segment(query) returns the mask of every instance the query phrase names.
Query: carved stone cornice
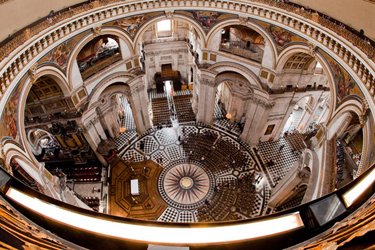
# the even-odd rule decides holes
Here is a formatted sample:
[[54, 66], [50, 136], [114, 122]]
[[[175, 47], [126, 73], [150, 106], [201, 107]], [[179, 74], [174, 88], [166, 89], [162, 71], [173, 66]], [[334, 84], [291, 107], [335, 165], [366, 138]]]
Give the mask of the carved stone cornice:
[[275, 101], [270, 101], [266, 99], [263, 97], [259, 97], [255, 95], [252, 95], [251, 98], [248, 98], [252, 101], [251, 102], [261, 106], [267, 109], [268, 109], [272, 108], [275, 104]]
[[[151, 51], [145, 51], [146, 58], [147, 57], [152, 56], [167, 55], [165, 56], [176, 54], [183, 53], [187, 53], [190, 51], [186, 48], [178, 48], [172, 49], [174, 48], [169, 48], [165, 49], [165, 47], [163, 50]], [[166, 52], [167, 50], [168, 54], [166, 54]]]
[[245, 24], [249, 21], [249, 17], [241, 15], [239, 15], [239, 20], [240, 24], [245, 25], [247, 25]]
[[170, 19], [173, 18], [174, 10], [167, 10], [166, 12], [165, 10], [165, 14], [166, 18]]
[[316, 52], [318, 51], [318, 47], [310, 43], [308, 43], [309, 49], [309, 54], [314, 57], [316, 56]]
[[200, 84], [212, 87], [216, 86], [215, 85], [215, 83], [214, 79], [203, 77], [201, 77], [200, 80]]

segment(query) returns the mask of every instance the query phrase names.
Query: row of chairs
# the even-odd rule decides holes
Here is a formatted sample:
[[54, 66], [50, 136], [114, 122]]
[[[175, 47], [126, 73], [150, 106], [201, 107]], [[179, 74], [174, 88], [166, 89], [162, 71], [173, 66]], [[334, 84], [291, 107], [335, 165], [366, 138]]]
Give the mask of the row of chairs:
[[192, 109], [191, 101], [192, 95], [185, 95], [183, 96], [174, 96], [173, 98], [175, 106], [177, 118], [179, 121], [180, 122], [186, 122], [195, 121], [195, 115]]
[[166, 125], [171, 124], [170, 114], [169, 109], [168, 102], [167, 98], [156, 98], [152, 99], [152, 106], [153, 118], [153, 122], [155, 125], [159, 124], [163, 124]]

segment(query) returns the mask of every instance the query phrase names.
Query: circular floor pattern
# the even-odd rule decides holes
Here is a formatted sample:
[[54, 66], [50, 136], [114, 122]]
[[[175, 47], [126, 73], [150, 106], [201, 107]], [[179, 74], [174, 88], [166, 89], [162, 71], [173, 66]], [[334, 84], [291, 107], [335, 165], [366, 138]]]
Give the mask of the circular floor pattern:
[[[208, 127], [201, 124], [185, 124], [175, 127], [170, 127], [159, 129], [151, 129], [144, 135], [138, 138], [134, 136], [134, 140], [127, 146], [120, 146], [121, 142], [128, 143], [129, 139], [119, 138], [119, 156], [126, 160], [130, 159], [135, 162], [141, 162], [148, 158], [163, 168], [157, 180], [158, 191], [169, 206], [157, 220], [168, 222], [187, 222], [229, 220], [244, 219], [256, 217], [266, 213], [267, 202], [271, 193], [271, 188], [276, 185], [279, 179], [285, 176], [295, 161], [300, 157], [292, 151], [293, 147], [285, 137], [277, 141], [269, 142], [261, 142], [256, 150], [247, 145], [218, 127]], [[174, 201], [166, 193], [164, 186], [164, 178], [168, 170], [182, 164], [193, 164], [207, 173], [210, 181], [209, 190], [205, 198], [193, 204], [185, 204]], [[184, 178], [190, 176], [183, 176], [178, 181], [179, 188], [190, 189], [194, 183], [194, 179]], [[272, 167], [261, 164], [261, 159], [272, 159], [275, 163]], [[282, 155], [279, 151], [280, 145], [285, 145]], [[257, 178], [261, 173], [264, 178]], [[181, 140], [177, 140], [180, 134]], [[206, 200], [209, 205], [205, 205]]]
[[199, 207], [204, 204], [205, 200], [211, 196], [214, 180], [212, 174], [207, 170], [197, 164], [183, 163], [178, 164], [173, 164], [162, 172], [159, 179], [159, 190], [163, 198], [170, 206], [181, 209], [194, 209]]

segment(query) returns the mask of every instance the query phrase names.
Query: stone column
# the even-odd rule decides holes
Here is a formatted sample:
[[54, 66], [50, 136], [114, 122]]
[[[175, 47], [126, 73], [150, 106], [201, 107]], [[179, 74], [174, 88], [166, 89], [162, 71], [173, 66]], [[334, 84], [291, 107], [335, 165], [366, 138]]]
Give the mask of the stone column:
[[293, 109], [295, 105], [297, 102], [292, 100], [289, 104], [289, 105], [283, 119], [278, 128], [278, 130], [275, 134], [274, 136], [274, 140], [277, 140], [280, 136], [281, 132], [283, 131], [284, 127], [286, 124], [289, 118], [293, 111]]
[[252, 145], [256, 145], [258, 143], [259, 139], [263, 134], [263, 130], [267, 120], [268, 116], [268, 110], [273, 106], [264, 99], [259, 99], [254, 97], [250, 101], [249, 100], [250, 104], [247, 109], [246, 116], [246, 120], [243, 131], [240, 136], [240, 139]]
[[131, 106], [133, 117], [136, 125], [136, 129], [137, 133], [141, 134], [152, 127], [152, 125], [149, 113], [149, 103], [147, 94], [147, 90], [145, 87], [144, 76], [139, 76], [129, 82], [130, 90], [130, 94], [128, 97], [129, 102]]
[[120, 125], [116, 116], [117, 116], [117, 114], [114, 110], [117, 108], [107, 108], [106, 110], [102, 112], [102, 116], [103, 118], [102, 120], [106, 127], [109, 134], [112, 138], [117, 138], [119, 134]]
[[73, 84], [73, 89], [75, 89], [81, 87], [83, 85], [83, 81], [81, 73], [76, 59], [75, 61], [74, 59], [73, 64], [71, 77], [71, 81]]
[[103, 156], [96, 152], [99, 144], [103, 138], [100, 137], [99, 132], [98, 132], [94, 122], [93, 121], [89, 121], [85, 123], [84, 122], [83, 134], [86, 140], [87, 141], [99, 160], [103, 165], [107, 166], [107, 163]]
[[300, 132], [304, 132], [306, 127], [310, 123], [308, 123], [312, 115], [312, 113], [309, 107], [306, 106], [304, 110], [300, 120], [297, 126], [297, 128]]
[[340, 117], [332, 123], [329, 124], [327, 130], [327, 140], [331, 140], [335, 135], [337, 137], [335, 138], [340, 138], [345, 131], [349, 125], [353, 117], [353, 116], [351, 113], [347, 112], [343, 114]]
[[104, 117], [105, 114], [109, 112], [108, 111], [105, 107], [103, 108], [97, 107], [96, 109], [97, 117], [102, 128], [104, 133], [106, 136], [107, 138], [107, 133], [106, 135], [105, 130], [107, 130], [110, 136], [113, 138], [112, 134], [110, 130], [111, 127], [110, 124], [111, 121], [109, 121], [106, 119]]
[[209, 71], [203, 70], [202, 69], [201, 73], [199, 81], [200, 81], [199, 88], [198, 110], [197, 115], [197, 121], [202, 122], [208, 125], [212, 125], [213, 124], [213, 120], [215, 103], [216, 92], [215, 81], [215, 75]]
[[307, 184], [310, 176], [308, 169], [303, 166], [300, 161], [297, 161], [289, 171], [285, 177], [272, 189], [270, 199], [268, 203], [269, 207], [275, 208], [281, 205], [290, 198], [296, 195], [298, 190], [301, 185]]
[[266, 40], [265, 43], [264, 54], [263, 52], [262, 67], [264, 68], [273, 69], [274, 67], [274, 63], [275, 59], [274, 59], [272, 46], [270, 42]]
[[197, 87], [201, 85], [197, 84], [194, 84], [193, 94], [192, 103], [192, 108], [195, 115], [197, 115], [198, 109], [198, 103], [199, 97], [197, 91], [198, 93], [198, 88], [200, 87]]

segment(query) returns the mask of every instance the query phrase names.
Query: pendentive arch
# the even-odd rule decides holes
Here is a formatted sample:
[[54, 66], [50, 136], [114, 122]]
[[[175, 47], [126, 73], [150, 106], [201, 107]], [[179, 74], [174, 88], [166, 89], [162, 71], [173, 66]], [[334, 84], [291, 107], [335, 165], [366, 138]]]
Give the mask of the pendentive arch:
[[[24, 86], [20, 94], [19, 103], [17, 111], [17, 125], [21, 142], [21, 144], [25, 146], [25, 150], [30, 156], [32, 161], [36, 163], [38, 162], [32, 153], [32, 150], [28, 143], [27, 137], [25, 129], [25, 110], [27, 98], [30, 91], [33, 85], [33, 82], [30, 77], [26, 78]], [[69, 97], [71, 88], [69, 87], [68, 82], [66, 78], [62, 72], [57, 68], [53, 66], [49, 66], [47, 65], [37, 69], [34, 78], [36, 80], [44, 76], [52, 78], [57, 84], [60, 88], [64, 95], [64, 97]]]
[[330, 90], [330, 96], [331, 107], [329, 111], [329, 117], [331, 117], [334, 110], [336, 106], [336, 91], [335, 82], [331, 68], [325, 57], [318, 51], [315, 50], [313, 56], [311, 53], [311, 48], [306, 45], [299, 44], [293, 45], [288, 47], [282, 51], [278, 57], [277, 61], [276, 70], [280, 74], [283, 70], [284, 66], [290, 57], [300, 52], [305, 53], [313, 57], [316, 61], [322, 65], [323, 71], [327, 77]]
[[105, 90], [110, 86], [115, 83], [121, 82], [125, 84], [124, 85], [128, 86], [126, 83], [134, 78], [134, 75], [124, 72], [117, 72], [110, 75], [109, 75], [99, 82], [97, 85], [92, 91], [89, 98], [90, 102], [89, 101], [88, 109], [90, 109], [93, 105], [99, 101], [100, 97]]
[[222, 72], [228, 71], [235, 72], [241, 75], [246, 78], [249, 83], [254, 87], [261, 88], [261, 83], [257, 75], [249, 69], [246, 67], [240, 64], [232, 62], [219, 62], [212, 65], [207, 69], [212, 72], [216, 72], [216, 76]]
[[342, 126], [343, 118], [345, 121], [345, 116], [348, 114], [354, 114], [358, 116], [359, 117], [361, 117], [364, 112], [362, 103], [360, 99], [354, 96], [351, 96], [346, 98], [335, 111], [331, 118], [327, 124], [327, 140], [328, 140], [332, 139], [335, 134], [337, 133], [337, 129], [335, 128], [339, 128]]
[[202, 44], [201, 45], [202, 48], [205, 48], [207, 43], [207, 37], [205, 33], [199, 24], [194, 19], [187, 17], [183, 15], [176, 14], [172, 14], [174, 15], [170, 18], [169, 18], [164, 15], [158, 16], [151, 19], [144, 23], [137, 32], [135, 38], [134, 36], [133, 49], [137, 54], [139, 44], [140, 46], [140, 41], [143, 35], [146, 31], [151, 25], [154, 25], [159, 21], [167, 19], [176, 20], [183, 20], [183, 21], [188, 23], [193, 26], [201, 40]]
[[[13, 159], [17, 161], [24, 170], [25, 171], [36, 181], [41, 185], [43, 186], [44, 182], [41, 176], [39, 171], [41, 163], [33, 161], [33, 160], [28, 157], [30, 157], [30, 153], [28, 152], [24, 152], [20, 145], [16, 145], [18, 144], [12, 140], [5, 140], [1, 142], [4, 155], [5, 165], [7, 166], [11, 166], [11, 162]], [[18, 162], [21, 161], [22, 163]]]
[[[112, 26], [105, 26], [107, 27], [102, 27], [98, 35], [93, 32], [92, 32], [81, 39], [77, 44], [72, 50], [69, 57], [67, 65], [67, 78], [70, 82], [74, 81], [73, 76], [73, 65], [79, 53], [83, 48], [83, 47], [95, 38], [99, 36], [112, 35], [117, 37], [125, 43], [127, 47], [126, 47], [130, 54], [128, 58], [130, 58], [135, 54], [134, 50], [133, 49], [131, 39], [125, 31], [118, 27]], [[123, 58], [123, 59], [127, 59], [127, 58]]]
[[[72, 85], [69, 83], [67, 78], [62, 71], [58, 68], [52, 65], [47, 64], [39, 67], [37, 69], [32, 78], [36, 80], [44, 76], [47, 76], [55, 81], [60, 88], [63, 93], [65, 97], [70, 96], [70, 94], [72, 90]], [[33, 84], [31, 81], [26, 84], [27, 92], [27, 94], [30, 90]]]
[[206, 48], [209, 50], [215, 50], [214, 47], [214, 39], [213, 39], [215, 35], [216, 34], [226, 27], [233, 25], [237, 25], [247, 27], [255, 31], [261, 35], [264, 39], [264, 40], [270, 44], [272, 51], [271, 56], [272, 54], [272, 68], [276, 67], [276, 63], [277, 55], [278, 55], [277, 48], [273, 39], [270, 34], [257, 24], [250, 21], [248, 21], [245, 23], [242, 22], [238, 19], [231, 19], [233, 20], [228, 20], [221, 22], [217, 24], [208, 32], [207, 37], [207, 44]]
[[[47, 137], [52, 140], [55, 140], [53, 135], [49, 132], [43, 129], [39, 128], [31, 128], [27, 133], [27, 141], [28, 141], [32, 151], [34, 155], [39, 155], [40, 153], [38, 150], [36, 143], [37, 141], [39, 145], [40, 140], [46, 137]], [[38, 132], [36, 131], [41, 131], [39, 132], [43, 133], [43, 137], [42, 135], [41, 137], [32, 139], [31, 137], [33, 133]]]

